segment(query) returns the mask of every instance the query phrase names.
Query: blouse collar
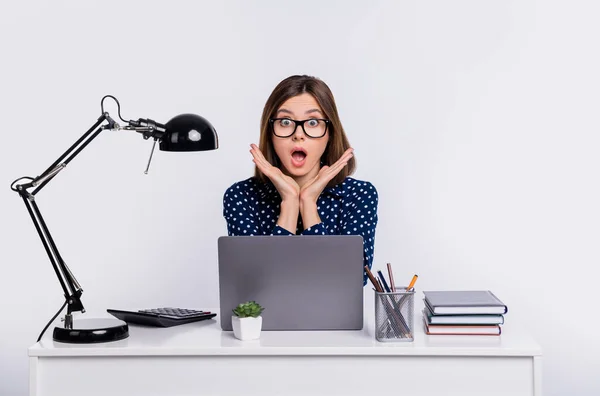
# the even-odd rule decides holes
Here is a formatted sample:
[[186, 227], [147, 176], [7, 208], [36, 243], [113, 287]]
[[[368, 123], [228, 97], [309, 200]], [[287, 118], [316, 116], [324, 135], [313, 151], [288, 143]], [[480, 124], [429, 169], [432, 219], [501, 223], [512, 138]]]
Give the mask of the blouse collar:
[[[261, 191], [261, 196], [271, 196], [278, 193], [273, 183], [269, 180], [264, 184], [257, 180], [257, 183]], [[342, 198], [344, 195], [344, 182], [343, 182], [331, 187], [326, 187], [323, 191], [323, 193], [329, 195], [333, 196], [337, 198]]]

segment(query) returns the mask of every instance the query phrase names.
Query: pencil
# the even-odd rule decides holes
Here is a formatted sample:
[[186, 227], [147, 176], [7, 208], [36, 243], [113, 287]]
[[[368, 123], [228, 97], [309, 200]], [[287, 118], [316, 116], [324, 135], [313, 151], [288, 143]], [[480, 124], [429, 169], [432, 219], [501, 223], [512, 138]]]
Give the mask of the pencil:
[[415, 284], [418, 277], [419, 276], [415, 274], [412, 279], [409, 285], [406, 290], [407, 291], [408, 291], [414, 287], [414, 283]]
[[390, 263], [387, 263], [388, 275], [389, 275], [390, 283], [391, 283], [390, 286], [392, 290], [392, 292], [396, 292], [395, 283], [393, 277], [391, 265]]

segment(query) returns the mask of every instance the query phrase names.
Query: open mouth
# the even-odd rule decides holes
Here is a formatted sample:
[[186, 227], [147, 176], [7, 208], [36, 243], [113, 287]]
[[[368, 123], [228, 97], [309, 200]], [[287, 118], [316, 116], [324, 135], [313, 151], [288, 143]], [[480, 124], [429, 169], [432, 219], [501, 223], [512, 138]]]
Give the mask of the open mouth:
[[307, 156], [306, 152], [303, 148], [299, 147], [295, 147], [291, 152], [292, 162], [293, 165], [299, 167], [303, 165]]

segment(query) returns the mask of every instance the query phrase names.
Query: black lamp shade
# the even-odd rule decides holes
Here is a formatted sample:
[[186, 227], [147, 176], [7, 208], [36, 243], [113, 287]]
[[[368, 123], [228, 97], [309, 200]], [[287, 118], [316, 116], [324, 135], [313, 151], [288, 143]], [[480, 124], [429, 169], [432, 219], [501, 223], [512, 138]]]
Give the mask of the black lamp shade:
[[213, 150], [218, 148], [218, 137], [214, 128], [209, 121], [199, 115], [191, 114], [183, 114], [174, 117], [165, 124], [166, 131], [160, 141], [159, 146], [160, 150], [165, 151], [177, 152], [188, 151], [200, 151]]

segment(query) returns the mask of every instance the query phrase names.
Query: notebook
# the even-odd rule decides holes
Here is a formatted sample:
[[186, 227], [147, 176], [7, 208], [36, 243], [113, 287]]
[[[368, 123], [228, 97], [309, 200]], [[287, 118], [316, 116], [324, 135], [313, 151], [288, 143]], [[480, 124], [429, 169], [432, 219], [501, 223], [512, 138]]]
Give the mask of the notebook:
[[501, 327], [498, 325], [436, 325], [428, 324], [425, 320], [425, 333], [429, 335], [488, 335], [497, 336], [501, 334]]
[[363, 295], [364, 263], [363, 240], [361, 236], [351, 235], [308, 236], [223, 236], [218, 239], [218, 267], [219, 271], [220, 323], [223, 330], [232, 331], [231, 315], [238, 303], [253, 300], [265, 308], [262, 314], [262, 330], [359, 330], [363, 328]]
[[489, 290], [476, 290], [474, 291], [424, 291], [426, 307], [435, 315], [446, 314], [446, 315], [467, 314], [505, 314], [508, 310], [507, 306]]

